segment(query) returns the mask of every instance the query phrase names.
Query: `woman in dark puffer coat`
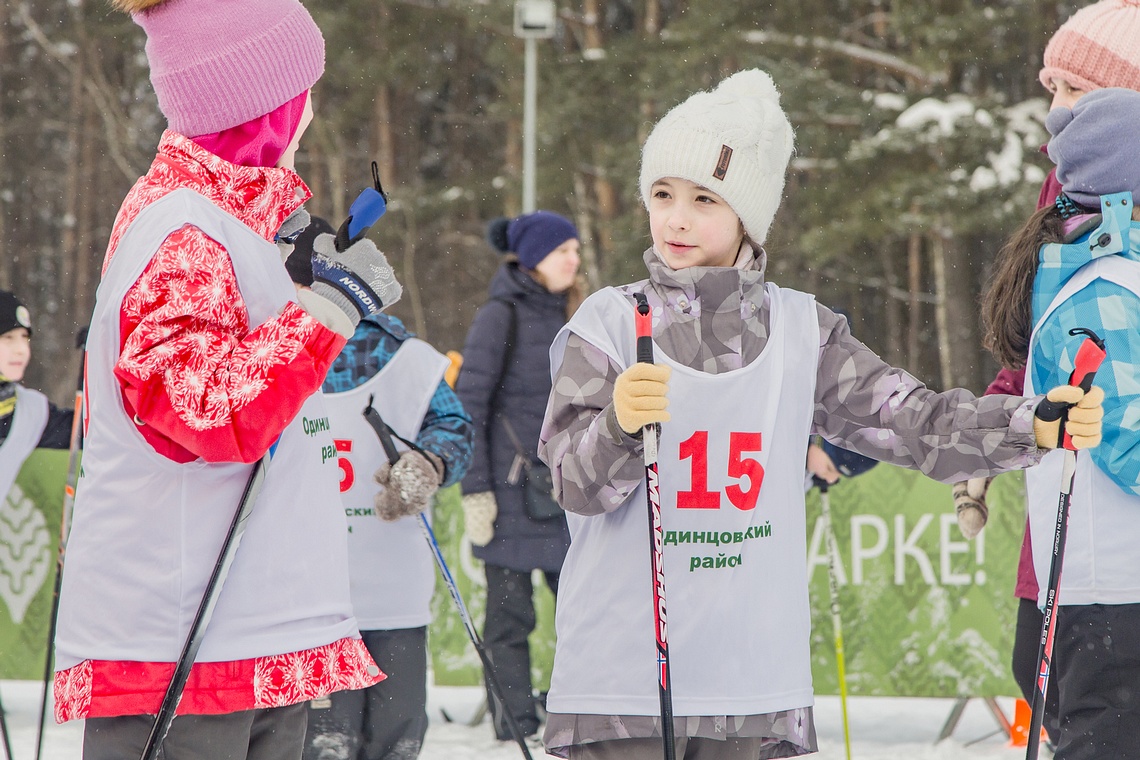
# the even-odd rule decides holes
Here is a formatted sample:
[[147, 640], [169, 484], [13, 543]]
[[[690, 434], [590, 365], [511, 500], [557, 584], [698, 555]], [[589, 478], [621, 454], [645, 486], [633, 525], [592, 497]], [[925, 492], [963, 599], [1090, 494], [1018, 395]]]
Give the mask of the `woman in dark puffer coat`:
[[[553, 592], [570, 542], [565, 520], [560, 511], [552, 518], [534, 519], [525, 507], [521, 465], [515, 457], [524, 456], [532, 477], [545, 466], [536, 458], [537, 441], [551, 387], [548, 353], [551, 342], [581, 298], [575, 281], [579, 264], [578, 231], [568, 219], [552, 212], [538, 211], [509, 220], [502, 217], [489, 224], [488, 239], [498, 251], [509, 254], [492, 279], [488, 300], [477, 312], [466, 339], [456, 391], [475, 427], [474, 457], [462, 484], [466, 531], [476, 557], [484, 561], [487, 579], [487, 609], [483, 637], [510, 710], [525, 736], [537, 733], [538, 721], [530, 678], [530, 659], [527, 638], [535, 625], [531, 572], [540, 569]], [[495, 735], [502, 740], [512, 739], [505, 719], [491, 699]]]

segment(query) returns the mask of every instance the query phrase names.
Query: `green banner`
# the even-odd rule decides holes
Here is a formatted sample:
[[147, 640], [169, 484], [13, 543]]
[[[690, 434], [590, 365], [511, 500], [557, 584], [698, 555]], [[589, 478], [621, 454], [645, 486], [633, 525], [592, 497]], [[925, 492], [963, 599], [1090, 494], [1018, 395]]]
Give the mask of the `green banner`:
[[[1009, 667], [1017, 605], [1013, 592], [1024, 521], [1024, 486], [1021, 474], [1006, 474], [994, 480], [988, 498], [990, 521], [978, 540], [967, 542], [958, 530], [949, 487], [908, 470], [881, 464], [867, 473], [830, 488], [830, 507], [840, 554], [836, 564], [849, 694], [882, 696], [979, 697], [1019, 694]], [[813, 678], [817, 694], [838, 694], [827, 563], [818, 490], [808, 494], [809, 562], [811, 577]], [[435, 683], [442, 685], [472, 685], [480, 682], [480, 664], [444, 584], [439, 581], [433, 601], [434, 621], [429, 632]], [[448, 564], [481, 633], [485, 600], [482, 566], [463, 539], [463, 520], [458, 488], [442, 491], [435, 506], [435, 530]], [[553, 649], [553, 599], [543, 585], [535, 583], [539, 622], [531, 639], [533, 679], [538, 689], [548, 685]]]
[[68, 461], [68, 451], [39, 449], [31, 454], [20, 471], [15, 483], [0, 505], [0, 678], [9, 679], [40, 680], [43, 676], [59, 537], [59, 529]]
[[[1019, 472], [995, 478], [988, 495], [989, 521], [977, 540], [965, 541], [957, 527], [949, 487], [911, 471], [883, 465], [830, 489], [830, 509], [842, 562], [836, 566], [848, 688], [850, 694], [885, 696], [980, 697], [1020, 694], [1009, 669], [1018, 604], [1013, 595], [1024, 522], [1024, 478]], [[814, 488], [808, 498], [809, 566], [811, 573], [813, 675], [816, 693], [838, 694], [834, 633], [830, 611], [826, 543], [823, 539], [819, 492]]]

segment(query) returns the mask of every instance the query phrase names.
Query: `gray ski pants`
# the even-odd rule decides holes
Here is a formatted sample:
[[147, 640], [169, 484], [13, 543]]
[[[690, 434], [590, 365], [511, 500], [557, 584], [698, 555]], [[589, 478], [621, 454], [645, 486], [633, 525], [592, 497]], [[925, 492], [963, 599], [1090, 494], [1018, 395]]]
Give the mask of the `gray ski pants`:
[[[307, 703], [283, 707], [252, 710], [220, 715], [186, 715], [176, 717], [158, 755], [159, 760], [286, 760], [300, 758], [306, 729]], [[153, 726], [154, 715], [139, 715], [107, 718], [88, 718], [84, 723], [83, 760], [121, 760], [140, 757]]]

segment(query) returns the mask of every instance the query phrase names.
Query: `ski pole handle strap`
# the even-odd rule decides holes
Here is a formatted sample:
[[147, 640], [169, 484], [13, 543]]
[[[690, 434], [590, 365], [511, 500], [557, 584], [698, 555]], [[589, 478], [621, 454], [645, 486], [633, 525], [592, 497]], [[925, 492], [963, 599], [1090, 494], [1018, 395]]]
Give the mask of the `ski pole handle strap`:
[[389, 463], [394, 465], [399, 459], [399, 453], [393, 440], [391, 431], [372, 404], [370, 398], [369, 405], [363, 410], [363, 415], [378, 437]]

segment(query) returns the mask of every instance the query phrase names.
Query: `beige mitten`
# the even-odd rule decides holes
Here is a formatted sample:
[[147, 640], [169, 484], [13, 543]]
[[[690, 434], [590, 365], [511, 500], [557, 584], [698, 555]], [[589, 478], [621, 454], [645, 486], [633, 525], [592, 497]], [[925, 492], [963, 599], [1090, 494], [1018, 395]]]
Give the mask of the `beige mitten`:
[[980, 533], [988, 518], [988, 508], [985, 501], [985, 496], [993, 477], [988, 478], [973, 478], [955, 483], [952, 492], [959, 526], [962, 533], [967, 539], [973, 539]]
[[497, 503], [493, 492], [486, 491], [472, 494], [467, 494], [462, 497], [462, 504], [464, 515], [465, 532], [470, 542], [476, 546], [485, 546], [490, 543], [494, 536], [494, 524], [497, 514]]
[[613, 396], [613, 405], [619, 426], [628, 434], [635, 435], [649, 424], [669, 421], [670, 416], [666, 409], [668, 405], [667, 392], [671, 369], [667, 366], [639, 362], [634, 364], [621, 373], [615, 381]]
[[[1063, 433], [1067, 431], [1071, 437], [1074, 449], [1078, 450], [1096, 447], [1101, 442], [1104, 391], [1094, 385], [1087, 394], [1081, 388], [1071, 385], [1062, 385], [1052, 388], [1035, 411], [1033, 426], [1037, 447], [1045, 449], [1057, 448], [1061, 445]], [[1062, 419], [1042, 419], [1043, 408], [1058, 405], [1068, 406], [1067, 420], [1062, 425]]]

